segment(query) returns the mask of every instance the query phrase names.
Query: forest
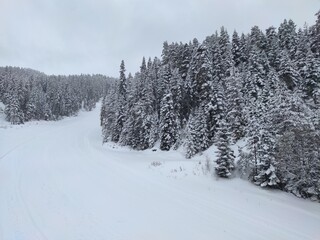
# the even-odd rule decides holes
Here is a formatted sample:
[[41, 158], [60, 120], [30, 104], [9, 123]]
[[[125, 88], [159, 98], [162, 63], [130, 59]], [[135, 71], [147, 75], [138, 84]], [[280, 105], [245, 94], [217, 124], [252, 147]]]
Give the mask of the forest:
[[[284, 20], [277, 29], [272, 26], [263, 31], [257, 26], [252, 27], [250, 33], [246, 34], [235, 31], [230, 35], [224, 27], [200, 43], [196, 38], [187, 43], [172, 43], [164, 42], [161, 58], [147, 59], [143, 58], [140, 70], [134, 76], [130, 74], [126, 75], [125, 62], [121, 62], [119, 79], [113, 83], [108, 94], [104, 97], [101, 112], [101, 123], [104, 143], [110, 141], [139, 150], [143, 150], [154, 147], [158, 142], [161, 150], [166, 151], [183, 147], [188, 159], [214, 145], [218, 148], [214, 170], [217, 175], [224, 178], [230, 178], [238, 175], [263, 188], [274, 188], [289, 192], [299, 197], [320, 201], [320, 10], [316, 15], [316, 21], [314, 25], [298, 28], [292, 20]], [[239, 159], [235, 164], [235, 155], [231, 146], [243, 139], [247, 144], [240, 149]]]
[[72, 75], [68, 76], [58, 75], [51, 75], [49, 76], [37, 71], [29, 69], [14, 67], [0, 67], [0, 102], [4, 103], [5, 107], [4, 111], [6, 119], [13, 124], [22, 124], [25, 122], [33, 120], [57, 120], [63, 117], [76, 115], [81, 108], [90, 111], [106, 92], [109, 88], [110, 82], [115, 81], [111, 78], [108, 78], [102, 75]]

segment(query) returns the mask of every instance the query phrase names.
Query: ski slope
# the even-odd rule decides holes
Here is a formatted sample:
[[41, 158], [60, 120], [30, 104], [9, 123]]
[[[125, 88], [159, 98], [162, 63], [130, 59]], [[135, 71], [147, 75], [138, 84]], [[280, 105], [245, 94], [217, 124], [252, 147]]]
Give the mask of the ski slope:
[[148, 150], [143, 152], [134, 151], [109, 144], [102, 146], [99, 122], [99, 107], [91, 112], [81, 112], [78, 117], [67, 118], [57, 122], [34, 122], [21, 126], [10, 126], [2, 121], [0, 125], [0, 240], [164, 240], [205, 240], [209, 239], [278, 240], [320, 240], [320, 204], [297, 198], [289, 194], [278, 191], [264, 190], [240, 179], [223, 180], [217, 179], [206, 172], [205, 157], [213, 157], [208, 153], [190, 160], [184, 160], [182, 153], [176, 151], [164, 152]]

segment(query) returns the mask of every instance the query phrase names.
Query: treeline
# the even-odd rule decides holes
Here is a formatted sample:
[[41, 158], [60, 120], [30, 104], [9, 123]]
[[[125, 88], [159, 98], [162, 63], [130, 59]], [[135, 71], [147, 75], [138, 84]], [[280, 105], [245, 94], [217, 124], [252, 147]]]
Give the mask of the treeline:
[[[214, 144], [218, 147], [215, 170], [220, 177], [233, 176], [235, 168], [242, 175], [261, 187], [277, 188], [290, 192], [300, 197], [320, 200], [320, 71], [320, 12], [317, 12], [316, 24], [298, 29], [292, 20], [283, 20], [278, 29], [270, 26], [265, 32], [254, 26], [249, 34], [239, 34], [234, 30], [231, 39], [225, 27], [200, 43], [196, 39], [188, 43], [163, 43], [162, 59], [155, 58], [146, 62], [144, 57], [139, 71], [134, 77], [125, 75], [125, 64], [121, 63], [119, 80], [113, 85], [110, 92], [104, 99], [101, 111], [101, 123], [103, 131], [104, 142], [111, 141], [140, 150], [152, 148], [158, 140], [161, 150], [169, 150], [184, 146], [188, 158], [207, 149]], [[234, 154], [229, 145], [245, 138], [247, 144], [240, 152], [240, 159], [236, 165], [234, 161]]]
[[5, 104], [5, 119], [13, 124], [22, 124], [27, 121], [34, 120], [56, 120], [62, 117], [74, 115], [82, 108], [90, 110], [94, 107], [96, 103], [106, 92], [109, 87], [110, 83], [109, 79], [101, 75], [89, 75], [53, 76], [55, 75], [48, 76], [40, 72], [33, 70], [14, 67], [0, 67], [0, 101]]

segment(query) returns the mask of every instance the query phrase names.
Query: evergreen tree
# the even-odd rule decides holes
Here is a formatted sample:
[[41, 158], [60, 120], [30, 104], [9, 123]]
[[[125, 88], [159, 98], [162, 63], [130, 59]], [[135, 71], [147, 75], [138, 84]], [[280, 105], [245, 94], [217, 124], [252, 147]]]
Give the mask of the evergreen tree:
[[160, 149], [163, 150], [170, 150], [170, 149], [175, 143], [177, 139], [178, 130], [177, 121], [177, 117], [175, 116], [174, 109], [174, 105], [171, 92], [163, 98], [160, 116]]
[[275, 142], [274, 138], [267, 129], [263, 129], [261, 130], [260, 131], [260, 136], [259, 140], [257, 153], [258, 159], [257, 173], [254, 177], [254, 183], [261, 186], [262, 187], [277, 187], [280, 181], [277, 176], [275, 165], [276, 163], [275, 157], [276, 159], [274, 147], [275, 147]]
[[20, 107], [18, 96], [17, 92], [13, 92], [9, 99], [9, 101], [5, 108], [6, 120], [10, 122], [12, 124], [23, 124], [24, 122], [24, 115]]
[[301, 82], [301, 78], [298, 72], [297, 72], [293, 62], [290, 59], [289, 55], [286, 50], [285, 50], [281, 52], [280, 66], [279, 75], [280, 80], [282, 80], [286, 85], [288, 89], [293, 90], [294, 90], [295, 87], [299, 85], [299, 82]]
[[212, 64], [208, 48], [204, 45], [200, 45], [196, 50], [192, 59], [189, 74], [188, 72], [190, 82], [191, 94], [191, 101], [196, 105], [194, 106], [199, 106], [202, 101], [208, 101], [209, 96], [211, 92], [212, 71]]
[[186, 158], [190, 158], [201, 151], [205, 150], [209, 145], [208, 133], [208, 129], [206, 125], [206, 121], [204, 111], [204, 109], [200, 107], [194, 110], [191, 115], [187, 126], [186, 141]]
[[121, 61], [120, 70], [120, 75], [118, 83], [117, 101], [116, 120], [114, 131], [114, 132], [112, 136], [112, 141], [117, 142], [119, 141], [120, 135], [121, 134], [126, 115], [126, 108], [127, 88], [125, 72], [125, 65], [123, 60]]
[[228, 33], [224, 27], [222, 27], [220, 31], [219, 43], [219, 47], [221, 55], [221, 60], [223, 77], [227, 77], [230, 76], [231, 67], [233, 66], [232, 51]]
[[312, 51], [316, 56], [318, 59], [320, 56], [320, 22], [320, 10], [314, 15], [317, 17], [315, 25], [311, 28], [311, 49]]
[[287, 51], [289, 54], [290, 59], [294, 59], [295, 53], [296, 53], [297, 41], [296, 27], [295, 23], [291, 20], [287, 21], [288, 20], [284, 20], [284, 22], [280, 24], [280, 26], [278, 30], [279, 39], [279, 43], [282, 49]]
[[233, 151], [230, 147], [228, 128], [227, 123], [223, 119], [219, 124], [219, 126], [217, 134], [218, 138], [217, 147], [218, 148], [216, 161], [216, 165], [215, 170], [218, 176], [226, 178], [230, 177], [232, 175], [232, 171], [235, 169], [234, 160], [235, 157]]
[[240, 74], [236, 73], [231, 76], [225, 80], [226, 84], [226, 104], [225, 102], [226, 107], [225, 111], [226, 115], [226, 121], [228, 124], [232, 139], [236, 142], [245, 136], [245, 131], [246, 121], [244, 111], [244, 100], [240, 91], [241, 87], [241, 80], [239, 75]]
[[320, 10], [315, 14], [317, 18], [316, 22], [314, 26], [312, 26], [311, 31], [311, 49], [312, 51], [316, 56], [318, 59], [320, 56], [320, 22]]
[[309, 97], [315, 100], [316, 103], [318, 103], [317, 93], [318, 93], [320, 86], [320, 63], [319, 59], [314, 57], [311, 51], [308, 51], [307, 54], [305, 65], [305, 72], [306, 70], [305, 78], [304, 80], [302, 89], [303, 89], [306, 95], [306, 97]]
[[233, 61], [236, 68], [241, 62], [241, 52], [240, 39], [238, 34], [235, 30], [232, 36], [232, 46], [231, 50], [232, 50]]
[[274, 68], [277, 71], [281, 70], [280, 69], [280, 49], [278, 36], [275, 28], [273, 27], [269, 27], [266, 31], [266, 53], [270, 66]]

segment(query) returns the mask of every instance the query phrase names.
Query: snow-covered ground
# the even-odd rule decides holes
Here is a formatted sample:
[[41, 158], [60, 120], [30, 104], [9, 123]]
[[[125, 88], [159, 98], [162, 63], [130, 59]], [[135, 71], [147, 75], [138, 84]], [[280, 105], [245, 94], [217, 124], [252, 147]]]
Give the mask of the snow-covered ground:
[[232, 239], [257, 240], [261, 239], [276, 240], [316, 240], [320, 239], [320, 204], [297, 198], [289, 194], [278, 191], [264, 190], [245, 181], [236, 178], [231, 180], [217, 179], [206, 172], [206, 158], [213, 160], [210, 151], [191, 160], [186, 160], [179, 151], [163, 152], [150, 150], [139, 152], [109, 144], [102, 146], [100, 132], [98, 107], [92, 112], [81, 112], [78, 117], [69, 118], [56, 122], [47, 122], [43, 121], [28, 123], [23, 126], [9, 126], [0, 116], [0, 240], [7, 240], [151, 240], [179, 240]]

